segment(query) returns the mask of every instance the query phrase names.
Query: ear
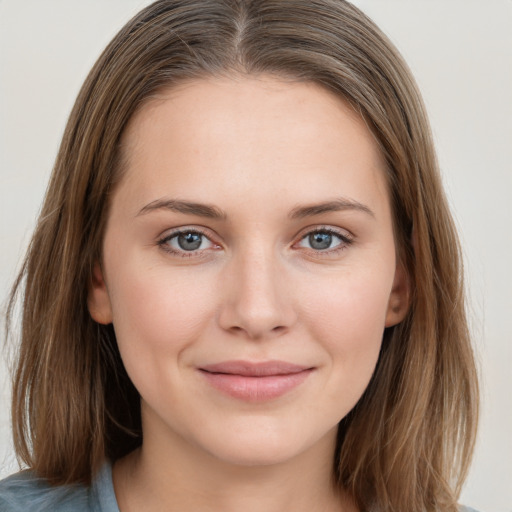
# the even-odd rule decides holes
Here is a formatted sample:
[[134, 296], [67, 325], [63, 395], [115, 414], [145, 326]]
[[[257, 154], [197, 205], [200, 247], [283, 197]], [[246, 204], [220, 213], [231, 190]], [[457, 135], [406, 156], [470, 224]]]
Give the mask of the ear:
[[88, 292], [88, 308], [91, 316], [96, 322], [106, 325], [112, 323], [112, 312], [110, 299], [100, 264], [97, 261], [94, 265]]
[[402, 262], [399, 261], [397, 264], [392, 288], [389, 299], [385, 323], [385, 327], [391, 327], [401, 322], [405, 317], [409, 309], [411, 292], [410, 285], [410, 278]]

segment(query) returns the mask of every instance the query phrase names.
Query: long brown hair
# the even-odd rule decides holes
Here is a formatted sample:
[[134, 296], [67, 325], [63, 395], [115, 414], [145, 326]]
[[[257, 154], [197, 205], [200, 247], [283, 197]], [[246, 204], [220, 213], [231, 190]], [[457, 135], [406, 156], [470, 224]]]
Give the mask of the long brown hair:
[[438, 510], [456, 512], [456, 501], [469, 464], [475, 437], [478, 403], [477, 379], [465, 314], [460, 248], [441, 184], [427, 118], [417, 88], [401, 56], [373, 22], [351, 4], [341, 0], [161, 0], [144, 9], [119, 32], [100, 57], [82, 87], [66, 128], [42, 210], [22, 269], [13, 289], [8, 314], [11, 326], [18, 297], [22, 300], [21, 340], [14, 379], [12, 416], [15, 447], [20, 460], [53, 483], [88, 482], [106, 456], [114, 461], [141, 444], [140, 400], [121, 362], [113, 329], [93, 322], [87, 308], [87, 293], [94, 263], [101, 259], [101, 246], [110, 193], [122, 177], [121, 135], [134, 112], [161, 88], [205, 76], [239, 74], [267, 74], [320, 84], [348, 101], [366, 121], [385, 158], [399, 255], [408, 271], [413, 288], [409, 313], [402, 323], [385, 331], [379, 362], [369, 386], [355, 408], [340, 423], [333, 473], [339, 485], [352, 494], [361, 510]]

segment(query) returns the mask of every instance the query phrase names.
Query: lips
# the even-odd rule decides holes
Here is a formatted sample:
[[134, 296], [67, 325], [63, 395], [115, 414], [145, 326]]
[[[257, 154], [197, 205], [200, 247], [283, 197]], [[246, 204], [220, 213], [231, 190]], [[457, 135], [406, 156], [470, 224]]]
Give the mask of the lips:
[[271, 361], [256, 363], [244, 361], [228, 361], [200, 367], [200, 372], [212, 387], [234, 398], [251, 402], [267, 401], [277, 398], [291, 391], [305, 381], [312, 371], [312, 367], [303, 366], [281, 361]]

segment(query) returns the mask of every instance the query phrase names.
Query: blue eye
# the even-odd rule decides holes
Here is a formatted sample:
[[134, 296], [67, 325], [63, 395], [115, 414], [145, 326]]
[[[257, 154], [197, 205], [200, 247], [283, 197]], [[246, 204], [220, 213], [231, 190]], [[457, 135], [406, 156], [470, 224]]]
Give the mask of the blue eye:
[[330, 230], [324, 230], [317, 230], [309, 233], [302, 238], [298, 245], [301, 247], [312, 249], [316, 251], [326, 251], [343, 247], [351, 243], [351, 240], [347, 237]]
[[174, 253], [179, 253], [188, 252], [190, 253], [207, 249], [209, 249], [215, 245], [202, 233], [195, 230], [186, 230], [184, 231], [176, 232], [166, 237], [162, 240], [158, 242], [164, 249]]
[[313, 233], [308, 235], [307, 239], [309, 244], [311, 248], [318, 250], [323, 250], [331, 248], [333, 241], [333, 235], [330, 233], [322, 232]]
[[177, 243], [180, 248], [187, 251], [191, 251], [199, 249], [203, 241], [203, 237], [201, 234], [189, 232], [190, 233], [182, 233], [178, 234], [175, 238]]

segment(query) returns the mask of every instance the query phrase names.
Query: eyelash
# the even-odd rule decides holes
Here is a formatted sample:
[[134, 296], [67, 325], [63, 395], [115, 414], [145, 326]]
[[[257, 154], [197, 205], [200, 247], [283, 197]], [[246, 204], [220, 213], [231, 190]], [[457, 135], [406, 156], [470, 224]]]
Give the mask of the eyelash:
[[[302, 233], [298, 241], [293, 244], [294, 247], [311, 235], [322, 233], [337, 237], [341, 242], [333, 248], [328, 248], [324, 250], [316, 250], [312, 248], [305, 248], [308, 252], [312, 253], [316, 256], [329, 256], [337, 254], [351, 245], [354, 241], [352, 236], [329, 227], [320, 227]], [[157, 245], [167, 252], [173, 255], [184, 258], [199, 257], [203, 256], [208, 249], [185, 251], [187, 250], [177, 250], [170, 247], [169, 242], [181, 235], [186, 234], [194, 234], [206, 238], [211, 244], [216, 245], [206, 233], [200, 229], [196, 228], [179, 229], [165, 236], [157, 241]]]
[[315, 234], [324, 233], [336, 237], [340, 240], [339, 244], [332, 248], [328, 248], [324, 250], [318, 250], [311, 248], [306, 248], [310, 253], [314, 253], [315, 256], [326, 257], [336, 255], [350, 246], [354, 241], [352, 236], [345, 232], [339, 231], [330, 227], [320, 227], [304, 232], [300, 235], [299, 239], [300, 240], [293, 245], [296, 245], [304, 240], [308, 237]]
[[157, 245], [161, 247], [166, 252], [176, 256], [184, 258], [199, 257], [204, 255], [205, 249], [199, 251], [195, 250], [191, 251], [181, 250], [176, 250], [172, 248], [169, 244], [170, 241], [179, 236], [185, 234], [194, 234], [199, 235], [209, 240], [212, 244], [216, 245], [206, 233], [200, 229], [196, 228], [192, 228], [188, 229], [181, 229], [174, 231], [157, 241]]

